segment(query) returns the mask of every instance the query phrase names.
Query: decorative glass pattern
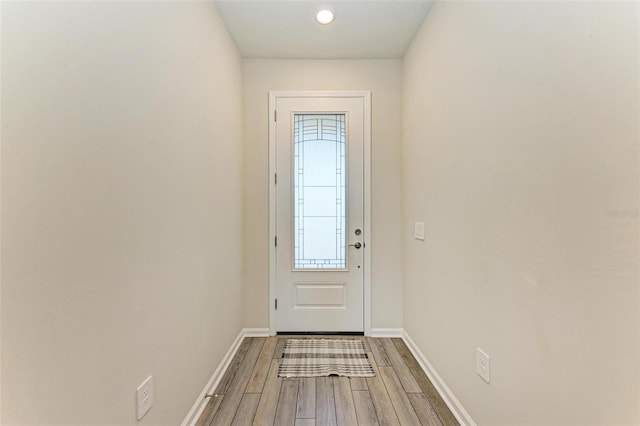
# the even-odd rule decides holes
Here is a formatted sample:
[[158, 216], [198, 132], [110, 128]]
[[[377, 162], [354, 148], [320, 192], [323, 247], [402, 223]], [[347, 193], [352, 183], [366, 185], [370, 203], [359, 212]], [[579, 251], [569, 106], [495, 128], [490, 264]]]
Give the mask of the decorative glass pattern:
[[344, 114], [294, 114], [294, 198], [294, 269], [346, 269], [345, 245], [346, 241], [346, 170], [345, 151], [346, 143]]

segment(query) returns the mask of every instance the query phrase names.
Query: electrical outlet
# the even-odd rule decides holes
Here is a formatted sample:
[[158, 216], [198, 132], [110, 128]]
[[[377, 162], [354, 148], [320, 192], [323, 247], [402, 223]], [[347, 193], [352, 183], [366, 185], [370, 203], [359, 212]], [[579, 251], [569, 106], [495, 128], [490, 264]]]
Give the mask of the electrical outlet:
[[414, 238], [420, 240], [425, 240], [424, 227], [425, 224], [421, 222], [416, 222], [414, 225]]
[[488, 383], [490, 383], [490, 357], [483, 351], [479, 348], [475, 348], [477, 349], [476, 356], [476, 370], [478, 375], [484, 380]]
[[149, 376], [137, 389], [137, 418], [138, 420], [142, 419], [152, 406], [154, 402], [153, 381], [153, 377]]

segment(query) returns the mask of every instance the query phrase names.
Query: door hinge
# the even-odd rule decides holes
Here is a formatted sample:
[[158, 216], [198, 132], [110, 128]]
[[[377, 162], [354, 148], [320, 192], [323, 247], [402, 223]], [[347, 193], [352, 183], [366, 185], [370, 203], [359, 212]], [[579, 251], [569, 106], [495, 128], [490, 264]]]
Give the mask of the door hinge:
[[274, 110], [274, 121], [277, 121], [277, 110]]
[[274, 174], [274, 184], [278, 185], [277, 184], [278, 180], [277, 174], [278, 173]]
[[279, 309], [278, 308], [278, 300], [276, 297], [275, 302], [275, 310]]
[[277, 247], [277, 241], [278, 243], [277, 236], [275, 236], [274, 243], [275, 243], [275, 247]]

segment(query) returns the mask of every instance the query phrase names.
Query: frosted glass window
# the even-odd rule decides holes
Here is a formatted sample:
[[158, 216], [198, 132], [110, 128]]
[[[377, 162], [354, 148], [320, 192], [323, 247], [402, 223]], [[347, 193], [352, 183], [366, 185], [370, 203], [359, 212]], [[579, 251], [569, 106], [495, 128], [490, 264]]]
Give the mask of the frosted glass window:
[[345, 114], [294, 114], [294, 198], [294, 269], [346, 269], [345, 248], [346, 241], [345, 223], [346, 212], [345, 119]]

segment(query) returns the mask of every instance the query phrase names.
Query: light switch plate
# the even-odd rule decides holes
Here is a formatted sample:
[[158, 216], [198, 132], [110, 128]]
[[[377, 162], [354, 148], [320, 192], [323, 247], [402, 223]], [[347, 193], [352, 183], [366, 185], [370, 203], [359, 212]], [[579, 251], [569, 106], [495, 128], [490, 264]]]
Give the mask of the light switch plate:
[[422, 222], [415, 222], [414, 227], [414, 238], [420, 240], [425, 240], [424, 227], [424, 223]]

